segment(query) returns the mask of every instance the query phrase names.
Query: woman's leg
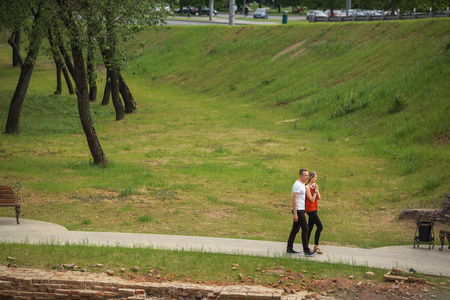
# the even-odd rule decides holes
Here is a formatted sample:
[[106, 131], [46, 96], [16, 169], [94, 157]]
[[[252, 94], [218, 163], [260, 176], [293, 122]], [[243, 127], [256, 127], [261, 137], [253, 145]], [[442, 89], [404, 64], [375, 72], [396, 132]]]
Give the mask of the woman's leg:
[[315, 222], [314, 223], [314, 219], [313, 212], [309, 212], [307, 213], [309, 218], [308, 219], [308, 225], [309, 229], [308, 234], [308, 242], [309, 244], [311, 234], [313, 230]]
[[323, 229], [323, 226], [319, 217], [316, 210], [315, 215], [315, 224], [317, 227], [315, 235], [315, 245], [317, 246], [319, 245], [319, 241], [322, 229]]

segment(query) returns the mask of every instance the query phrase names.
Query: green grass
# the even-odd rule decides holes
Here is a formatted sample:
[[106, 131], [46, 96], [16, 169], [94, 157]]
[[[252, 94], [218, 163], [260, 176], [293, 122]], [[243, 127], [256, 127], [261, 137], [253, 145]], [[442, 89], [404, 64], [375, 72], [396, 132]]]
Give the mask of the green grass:
[[[238, 274], [242, 274], [245, 279], [245, 283], [282, 286], [296, 285], [305, 286], [311, 279], [348, 277], [352, 275], [355, 282], [365, 280], [365, 273], [371, 271], [375, 273], [372, 282], [382, 282], [385, 270], [366, 267], [358, 267], [346, 262], [333, 264], [316, 262], [306, 259], [293, 259], [289, 257], [257, 257], [204, 252], [172, 251], [145, 247], [124, 248], [117, 246], [92, 246], [88, 243], [80, 244], [61, 244], [55, 241], [44, 244], [32, 245], [24, 243], [0, 243], [0, 264], [8, 264], [7, 256], [15, 258], [14, 262], [18, 267], [51, 269], [58, 268], [60, 264], [73, 264], [78, 266], [80, 270], [84, 269], [94, 273], [109, 270], [113, 270], [115, 274], [128, 278], [131, 274], [139, 276], [147, 276], [153, 279], [159, 278], [168, 281], [181, 281], [217, 283], [215, 282], [241, 284], [243, 283]], [[429, 282], [436, 283], [445, 282], [446, 278], [421, 275], [417, 274], [413, 277], [424, 278]], [[139, 266], [139, 271], [132, 271], [135, 266]], [[445, 293], [439, 290], [438, 294]], [[126, 270], [123, 274], [121, 268]]]
[[[416, 208], [441, 209], [445, 191], [449, 193], [450, 155], [448, 141], [450, 126], [447, 115], [450, 110], [448, 83], [450, 75], [449, 19], [427, 20], [332, 24], [300, 24], [281, 26], [199, 26], [173, 27], [145, 31], [126, 48], [131, 58], [124, 74], [137, 103], [138, 111], [120, 122], [114, 121], [114, 107], [91, 103], [91, 112], [100, 141], [109, 161], [105, 167], [94, 166], [78, 118], [76, 98], [64, 90], [62, 96], [54, 96], [55, 72], [50, 60], [40, 55], [23, 107], [20, 122], [21, 134], [17, 136], [0, 135], [0, 183], [20, 181], [22, 185], [22, 217], [57, 223], [71, 230], [110, 231], [194, 235], [286, 241], [291, 226], [290, 191], [301, 166], [318, 172], [323, 197], [318, 210], [325, 228], [321, 239], [324, 244], [366, 247], [376, 247], [412, 243], [415, 227], [414, 220], [397, 220], [401, 209]], [[10, 66], [11, 52], [3, 37], [0, 46], [0, 123], [4, 126], [19, 70]], [[1, 209], [0, 216], [14, 216], [11, 210]], [[449, 227], [438, 222], [436, 230]]]

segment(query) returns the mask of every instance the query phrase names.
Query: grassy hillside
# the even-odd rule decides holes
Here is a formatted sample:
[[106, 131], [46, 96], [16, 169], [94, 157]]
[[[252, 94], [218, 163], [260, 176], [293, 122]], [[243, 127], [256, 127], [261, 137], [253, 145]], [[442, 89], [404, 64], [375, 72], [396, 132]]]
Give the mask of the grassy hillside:
[[[434, 20], [333, 24], [305, 24], [281, 26], [206, 26], [174, 27], [146, 31], [130, 43], [130, 60], [125, 75], [138, 105], [138, 112], [119, 122], [114, 121], [113, 107], [91, 106], [96, 128], [110, 164], [102, 169], [89, 164], [90, 155], [77, 117], [76, 100], [72, 95], [53, 96], [54, 72], [51, 62], [42, 56], [36, 68], [21, 117], [21, 136], [0, 135], [0, 183], [20, 180], [23, 186], [24, 217], [55, 222], [75, 230], [106, 230], [236, 237], [283, 241], [287, 239], [292, 220], [290, 213], [290, 190], [301, 166], [318, 172], [324, 198], [318, 209], [325, 227], [322, 236], [323, 243], [367, 247], [411, 243], [415, 227], [414, 220], [400, 221], [396, 218], [402, 208], [441, 208], [444, 193], [449, 192], [450, 154], [448, 142], [450, 126], [447, 115], [450, 107], [448, 84], [450, 77], [450, 20], [445, 18]], [[0, 47], [0, 124], [5, 125], [9, 106], [19, 71], [10, 67], [10, 50], [4, 42]], [[0, 216], [13, 216], [9, 210], [2, 209]]]
[[267, 126], [267, 119], [258, 117], [262, 110], [268, 110], [291, 122], [287, 125], [296, 130], [312, 132], [329, 142], [357, 143], [360, 153], [388, 159], [389, 167], [401, 176], [412, 175], [414, 189], [408, 188], [412, 193], [430, 192], [440, 200], [432, 204], [439, 207], [443, 192], [448, 191], [449, 159], [448, 145], [449, 122], [446, 116], [450, 106], [448, 84], [450, 78], [448, 65], [450, 57], [449, 19], [406, 22], [390, 22], [331, 24], [307, 24], [291, 26], [221, 27], [208, 27], [174, 28], [143, 36], [146, 47], [131, 63], [133, 74], [147, 84], [168, 86], [189, 93], [208, 95], [222, 101], [238, 99], [256, 108], [256, 114], [247, 117], [252, 125], [260, 122]]

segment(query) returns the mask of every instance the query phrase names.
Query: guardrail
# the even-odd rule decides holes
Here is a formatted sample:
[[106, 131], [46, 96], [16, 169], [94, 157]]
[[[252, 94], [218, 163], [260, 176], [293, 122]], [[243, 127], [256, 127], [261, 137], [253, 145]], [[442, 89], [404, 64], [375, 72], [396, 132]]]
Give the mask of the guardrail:
[[347, 22], [352, 21], [350, 22], [361, 21], [379, 21], [402, 20], [420, 19], [429, 18], [450, 17], [450, 12], [448, 11], [445, 13], [431, 13], [423, 14], [415, 13], [407, 15], [391, 15], [373, 16], [367, 15], [369, 16], [360, 16], [338, 17], [317, 17], [313, 16], [309, 17], [309, 22]]

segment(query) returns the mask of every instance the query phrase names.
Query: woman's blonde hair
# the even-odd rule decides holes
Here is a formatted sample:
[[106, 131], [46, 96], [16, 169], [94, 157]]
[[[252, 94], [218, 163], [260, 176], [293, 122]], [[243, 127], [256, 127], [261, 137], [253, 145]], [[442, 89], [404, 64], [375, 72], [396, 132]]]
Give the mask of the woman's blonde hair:
[[317, 172], [312, 171], [310, 172], [309, 173], [309, 178], [307, 183], [309, 183], [312, 178], [317, 175]]

